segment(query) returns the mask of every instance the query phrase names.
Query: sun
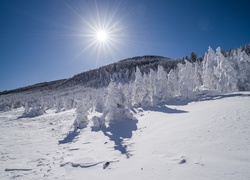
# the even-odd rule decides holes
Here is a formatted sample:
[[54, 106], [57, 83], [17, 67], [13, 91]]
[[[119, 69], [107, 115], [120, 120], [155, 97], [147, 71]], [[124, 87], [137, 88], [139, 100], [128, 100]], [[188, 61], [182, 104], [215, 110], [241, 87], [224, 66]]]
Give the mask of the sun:
[[96, 35], [96, 39], [100, 42], [104, 42], [108, 40], [108, 33], [106, 31], [102, 30], [101, 30], [97, 32]]
[[120, 55], [124, 56], [124, 49], [129, 47], [127, 44], [128, 40], [127, 31], [128, 25], [126, 24], [127, 14], [120, 13], [119, 8], [123, 5], [119, 2], [105, 6], [100, 6], [98, 2], [94, 1], [86, 10], [83, 5], [83, 9], [76, 9], [70, 6], [69, 7], [72, 11], [79, 19], [79, 27], [76, 27], [77, 33], [72, 35], [80, 39], [80, 44], [82, 48], [79, 48], [79, 52], [75, 55], [75, 59], [83, 55], [87, 55], [91, 57], [91, 58], [95, 58], [96, 64], [100, 65], [100, 61], [109, 61], [117, 59]]

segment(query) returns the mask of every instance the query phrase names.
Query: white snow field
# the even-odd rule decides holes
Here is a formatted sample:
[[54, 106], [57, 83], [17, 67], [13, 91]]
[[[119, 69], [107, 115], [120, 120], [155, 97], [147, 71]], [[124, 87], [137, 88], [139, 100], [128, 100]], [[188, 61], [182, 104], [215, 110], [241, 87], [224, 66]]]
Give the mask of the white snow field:
[[50, 111], [38, 117], [30, 118], [19, 118], [25, 109], [17, 109], [7, 112], [0, 112], [0, 179], [50, 179], [71, 180], [86, 179], [153, 180], [169, 180], [194, 179], [233, 180], [237, 179], [244, 180], [250, 179], [250, 92], [240, 92], [216, 96], [210, 96], [198, 101], [186, 102], [175, 102], [146, 109], [137, 109], [136, 120], [119, 122], [106, 128], [96, 129], [87, 128], [74, 131], [72, 125], [76, 117], [75, 109], [57, 113]]

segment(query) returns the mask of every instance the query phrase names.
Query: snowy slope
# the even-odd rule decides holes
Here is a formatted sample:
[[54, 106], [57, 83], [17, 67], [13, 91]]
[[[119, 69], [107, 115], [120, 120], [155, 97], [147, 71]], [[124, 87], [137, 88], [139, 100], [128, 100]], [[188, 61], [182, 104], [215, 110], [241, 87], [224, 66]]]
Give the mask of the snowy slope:
[[[72, 125], [76, 117], [75, 109], [57, 113], [50, 110], [42, 116], [31, 118], [18, 118], [23, 114], [24, 108], [16, 109], [6, 112], [0, 112], [0, 179], [117, 179], [134, 179], [138, 180], [151, 179], [216, 179], [221, 180], [250, 179], [250, 108], [250, 92], [243, 92], [205, 98], [199, 101], [187, 102], [175, 102], [146, 109], [137, 109], [136, 120], [119, 122], [106, 128], [98, 129], [85, 128], [81, 130], [73, 131]], [[178, 164], [185, 159], [186, 163]], [[107, 166], [103, 167], [106, 162]]]

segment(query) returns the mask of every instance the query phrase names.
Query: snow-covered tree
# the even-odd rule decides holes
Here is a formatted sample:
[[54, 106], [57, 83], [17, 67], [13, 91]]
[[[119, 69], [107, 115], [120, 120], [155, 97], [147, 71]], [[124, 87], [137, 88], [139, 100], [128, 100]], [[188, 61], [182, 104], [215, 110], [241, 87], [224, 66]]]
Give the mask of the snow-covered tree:
[[179, 79], [178, 84], [179, 82], [178, 88], [179, 86], [179, 91], [180, 95], [183, 100], [188, 99], [192, 99], [196, 97], [197, 93], [197, 87], [199, 87], [201, 85], [199, 79], [199, 74], [198, 70], [199, 66], [198, 62], [194, 63], [190, 63], [190, 62], [185, 60], [183, 64], [179, 64], [178, 67], [178, 75]]
[[146, 95], [146, 87], [144, 85], [143, 77], [141, 72], [139, 68], [137, 67], [136, 66], [135, 79], [132, 86], [133, 90], [132, 88], [132, 105], [136, 107], [140, 107]]
[[218, 65], [217, 62], [216, 60], [215, 62], [216, 56], [214, 52], [211, 47], [209, 47], [208, 51], [209, 52], [205, 54], [203, 62], [203, 88], [209, 90], [216, 91], [218, 88], [218, 83], [219, 79], [215, 74], [215, 67]]
[[29, 102], [25, 102], [25, 109], [23, 115], [22, 113], [22, 117], [30, 117], [28, 118], [39, 116], [44, 114], [45, 113], [45, 109], [42, 103], [37, 101], [27, 101]]
[[108, 124], [110, 124], [124, 120], [132, 119], [133, 117], [131, 113], [127, 108], [125, 105], [125, 97], [122, 91], [114, 81], [111, 81], [108, 87], [108, 93], [105, 104], [105, 109], [103, 115], [103, 119], [105, 119], [105, 123]]
[[159, 65], [157, 71], [156, 75], [155, 79], [156, 78], [154, 86], [155, 87], [153, 101], [154, 103], [152, 104], [159, 104], [164, 102], [168, 99], [167, 88], [167, 75], [163, 67]]
[[171, 99], [177, 97], [179, 97], [180, 96], [178, 84], [178, 76], [177, 72], [178, 73], [177, 69], [173, 69], [169, 72], [167, 80], [167, 89], [168, 95], [170, 98]]
[[75, 128], [79, 128], [81, 129], [87, 127], [88, 123], [89, 123], [89, 119], [88, 118], [89, 112], [93, 106], [92, 101], [93, 103], [91, 94], [89, 94], [84, 96], [84, 99], [80, 99], [77, 101], [81, 101], [79, 102], [78, 103], [78, 107], [76, 109], [77, 116], [74, 122], [74, 124]]
[[222, 93], [233, 92], [238, 91], [237, 84], [238, 81], [237, 74], [236, 70], [232, 67], [230, 63], [224, 56], [221, 52], [221, 48], [217, 48], [216, 53], [216, 57], [217, 65], [215, 68], [215, 74], [219, 80], [218, 81], [219, 88], [218, 91], [220, 91]]
[[[231, 62], [236, 62], [232, 64], [234, 68], [237, 72], [238, 83], [237, 86], [239, 90], [244, 91], [249, 91], [250, 89], [250, 56], [244, 51], [242, 52], [234, 53], [232, 57], [230, 57]], [[250, 45], [249, 46], [250, 48]]]

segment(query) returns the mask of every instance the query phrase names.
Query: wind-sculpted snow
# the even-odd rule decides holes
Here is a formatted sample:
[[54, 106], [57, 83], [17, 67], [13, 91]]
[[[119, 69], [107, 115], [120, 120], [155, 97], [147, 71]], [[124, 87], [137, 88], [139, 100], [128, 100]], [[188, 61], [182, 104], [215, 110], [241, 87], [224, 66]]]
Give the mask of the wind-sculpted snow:
[[[60, 88], [52, 89], [49, 91], [27, 91], [16, 93], [0, 95], [0, 110], [5, 111], [20, 107], [25, 107], [25, 111], [22, 117], [31, 117], [41, 115], [49, 109], [53, 109], [57, 112], [76, 108], [77, 116], [73, 124], [77, 128], [84, 128], [88, 126], [96, 128], [116, 123], [125, 120], [133, 120], [133, 108], [152, 106], [174, 100], [185, 100], [196, 99], [206, 95], [213, 95], [225, 93], [250, 90], [250, 58], [248, 48], [241, 48], [233, 50], [228, 53], [222, 52], [220, 48], [217, 48], [215, 53], [209, 46], [208, 52], [204, 56], [202, 61], [190, 62], [186, 60], [182, 61], [172, 61], [163, 57], [151, 56], [138, 57], [125, 60], [85, 73], [77, 75], [67, 80], [59, 82]], [[109, 84], [106, 86], [102, 85]]]

